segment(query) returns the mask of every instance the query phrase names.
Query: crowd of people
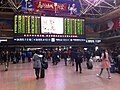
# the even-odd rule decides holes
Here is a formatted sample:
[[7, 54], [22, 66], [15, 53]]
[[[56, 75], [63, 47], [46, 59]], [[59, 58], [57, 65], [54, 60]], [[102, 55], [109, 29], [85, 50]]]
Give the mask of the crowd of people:
[[0, 54], [0, 63], [5, 65], [5, 71], [8, 71], [9, 63], [12, 62], [13, 64], [17, 64], [18, 63], [22, 60], [23, 63], [25, 63], [26, 56], [29, 62], [30, 62], [32, 58], [32, 52], [22, 52], [22, 53], [18, 51], [13, 52], [15, 51], [11, 51], [5, 50], [7, 51], [2, 51]]
[[114, 51], [101, 50], [94, 51], [90, 50], [83, 50], [79, 48], [76, 48], [72, 49], [60, 49], [62, 50], [57, 49], [47, 50], [43, 49], [39, 49], [32, 51], [25, 51], [21, 52], [17, 51], [13, 52], [14, 51], [2, 51], [0, 55], [0, 63], [5, 65], [5, 71], [7, 71], [9, 66], [9, 63], [12, 62], [13, 64], [17, 64], [21, 62], [24, 63], [27, 61], [27, 62], [31, 62], [32, 59], [33, 63], [33, 67], [35, 70], [36, 79], [39, 79], [39, 73], [42, 72], [43, 76], [40, 75], [41, 78], [44, 78], [45, 74], [45, 70], [42, 65], [43, 61], [47, 60], [47, 62], [50, 61], [52, 61], [52, 64], [55, 65], [56, 65], [62, 60], [64, 61], [64, 65], [67, 66], [69, 64], [71, 64], [71, 66], [74, 66], [75, 63], [75, 67], [77, 73], [78, 71], [81, 73], [82, 73], [82, 68], [81, 63], [84, 61], [86, 61], [87, 65], [91, 65], [89, 63], [92, 58], [93, 62], [94, 60], [94, 57], [98, 56], [101, 58], [98, 60], [97, 59], [94, 61], [97, 61], [101, 62], [101, 70], [99, 74], [96, 75], [99, 77], [100, 77], [103, 71], [103, 69], [106, 69], [108, 73], [108, 77], [109, 79], [111, 78], [110, 71], [111, 64], [109, 63], [114, 63], [116, 68], [117, 68], [117, 71], [120, 72], [120, 54], [119, 49], [117, 49]]

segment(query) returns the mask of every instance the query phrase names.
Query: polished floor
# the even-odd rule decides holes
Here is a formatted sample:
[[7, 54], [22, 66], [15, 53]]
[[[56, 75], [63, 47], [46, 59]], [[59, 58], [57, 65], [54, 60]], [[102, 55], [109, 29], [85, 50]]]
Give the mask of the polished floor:
[[64, 62], [59, 62], [57, 66], [53, 66], [51, 62], [49, 62], [49, 67], [47, 71], [46, 69], [46, 75], [44, 79], [42, 79], [36, 80], [34, 75], [34, 71], [32, 67], [32, 63], [27, 63], [21, 64], [23, 63], [17, 64], [10, 64], [9, 70], [6, 73], [4, 70], [4, 66], [2, 65], [0, 65], [0, 90], [120, 90], [120, 75], [116, 73], [112, 74], [111, 73], [112, 79], [107, 79], [106, 76], [107, 78], [106, 69], [104, 72], [101, 78], [96, 77], [96, 75], [99, 71], [100, 70], [99, 65], [99, 63], [94, 63], [94, 67], [92, 70], [88, 70], [86, 67], [85, 63], [82, 64], [83, 70], [82, 74], [79, 74], [81, 73], [75, 71], [75, 67], [71, 66], [72, 65], [64, 66]]

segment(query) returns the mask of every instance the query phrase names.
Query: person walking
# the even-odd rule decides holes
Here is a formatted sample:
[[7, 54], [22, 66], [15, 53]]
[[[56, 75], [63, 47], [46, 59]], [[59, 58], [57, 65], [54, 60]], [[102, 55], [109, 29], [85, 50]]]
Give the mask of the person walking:
[[33, 56], [32, 60], [33, 58], [33, 69], [35, 69], [35, 73], [37, 81], [39, 79], [39, 75], [41, 67], [41, 59], [40, 61], [41, 58], [39, 54], [39, 50], [36, 50], [34, 55]]
[[64, 50], [64, 58], [65, 66], [67, 66], [67, 61], [68, 55], [67, 50]]
[[9, 71], [8, 70], [10, 59], [10, 55], [8, 51], [6, 51], [4, 58], [5, 58], [4, 61], [5, 67], [5, 71]]
[[111, 79], [110, 70], [110, 66], [111, 68], [110, 62], [108, 56], [108, 51], [107, 50], [103, 50], [102, 53], [101, 61], [102, 59], [101, 66], [101, 70], [99, 74], [96, 75], [99, 77], [100, 77], [103, 71], [103, 69], [106, 69], [108, 74], [108, 79]]
[[73, 49], [72, 50], [70, 55], [72, 66], [74, 66], [74, 65], [75, 53]]

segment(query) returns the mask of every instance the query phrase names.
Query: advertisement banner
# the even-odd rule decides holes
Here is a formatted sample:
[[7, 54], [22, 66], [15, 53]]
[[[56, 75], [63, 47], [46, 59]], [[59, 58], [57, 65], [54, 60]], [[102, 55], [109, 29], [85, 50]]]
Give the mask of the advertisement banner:
[[67, 3], [67, 8], [65, 12], [60, 12], [61, 14], [65, 13], [63, 14], [72, 14], [79, 15], [80, 13], [80, 2], [67, 0], [51, 0], [51, 1], [59, 3]]
[[72, 14], [77, 15], [78, 14], [79, 16], [80, 12], [80, 3], [79, 2], [75, 2], [64, 0], [50, 0], [52, 1], [46, 0], [34, 0], [36, 1], [32, 0], [28, 0], [27, 2], [25, 1], [23, 1], [22, 6], [22, 11], [25, 11], [30, 10], [35, 12], [39, 12], [52, 13], [56, 13], [60, 14], [58, 13], [63, 14]]
[[38, 1], [34, 2], [34, 7], [35, 5], [34, 10], [50, 10], [54, 11], [55, 9], [55, 7], [54, 2], [48, 1]]
[[38, 1], [34, 2], [34, 7], [35, 5], [34, 10], [47, 10], [61, 12], [62, 11], [66, 11], [67, 9], [67, 3], [62, 4], [60, 3], [53, 2], [49, 1]]
[[28, 10], [29, 10], [33, 11], [34, 9], [34, 7], [33, 0], [23, 0], [22, 4], [22, 8], [21, 8], [23, 12], [24, 10], [24, 12]]

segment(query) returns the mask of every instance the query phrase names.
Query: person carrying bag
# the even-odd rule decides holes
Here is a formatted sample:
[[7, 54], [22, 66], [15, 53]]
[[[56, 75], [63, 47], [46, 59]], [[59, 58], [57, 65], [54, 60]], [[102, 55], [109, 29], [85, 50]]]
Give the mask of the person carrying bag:
[[35, 73], [37, 81], [39, 78], [39, 74], [42, 67], [41, 66], [41, 61], [39, 55], [39, 50], [36, 50], [34, 55], [33, 56], [32, 60], [33, 58], [33, 69], [35, 69]]
[[44, 53], [41, 52], [43, 51], [41, 51], [39, 56], [41, 61], [41, 71], [40, 78], [44, 78], [45, 76], [45, 69], [49, 68], [48, 67], [48, 63], [46, 59], [45, 61]]

